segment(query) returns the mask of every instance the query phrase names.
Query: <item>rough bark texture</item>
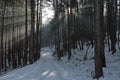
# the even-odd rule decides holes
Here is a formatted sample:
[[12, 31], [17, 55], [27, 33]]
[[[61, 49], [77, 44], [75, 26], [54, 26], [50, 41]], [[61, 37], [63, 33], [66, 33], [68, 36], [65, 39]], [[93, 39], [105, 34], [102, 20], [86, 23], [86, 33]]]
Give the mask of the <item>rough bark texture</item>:
[[94, 25], [95, 39], [95, 49], [94, 47], [95, 53], [95, 78], [99, 78], [99, 77], [103, 76], [102, 63], [101, 56], [102, 48], [102, 44], [101, 37], [102, 39], [101, 35], [102, 37], [101, 30], [101, 21], [100, 12], [101, 14], [100, 7], [101, 7], [100, 2], [102, 0], [94, 0], [94, 13], [95, 11], [94, 20]]

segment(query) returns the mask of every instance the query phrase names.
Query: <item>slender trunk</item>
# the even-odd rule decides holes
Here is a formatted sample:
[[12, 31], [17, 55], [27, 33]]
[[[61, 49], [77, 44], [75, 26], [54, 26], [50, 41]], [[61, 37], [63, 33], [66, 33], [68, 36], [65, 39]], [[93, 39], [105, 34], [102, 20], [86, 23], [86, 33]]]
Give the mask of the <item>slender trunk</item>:
[[116, 22], [113, 21], [115, 20], [114, 13], [115, 15], [114, 10], [115, 12], [114, 7], [114, 2], [115, 1], [111, 0], [112, 1], [108, 0], [107, 6], [108, 8], [107, 9], [107, 13], [108, 17], [107, 15], [107, 22], [108, 20], [107, 24], [108, 22], [109, 32], [111, 43], [111, 50], [113, 55], [116, 51], [116, 47], [115, 47], [117, 39], [116, 38], [116, 25], [115, 27]]
[[34, 30], [35, 26], [35, 0], [31, 0], [31, 46], [30, 51], [31, 49], [30, 54], [30, 63], [33, 63], [34, 53], [34, 34], [35, 28]]
[[13, 12], [12, 16], [13, 20], [13, 24], [12, 37], [12, 65], [13, 69], [17, 67], [16, 64], [17, 64], [15, 54], [16, 54], [15, 51], [15, 23], [14, 25], [15, 19], [14, 20], [15, 16], [15, 0], [14, 0], [13, 7]]
[[101, 44], [102, 42], [101, 49], [102, 47], [101, 51], [102, 49], [101, 53], [102, 65], [102, 67], [106, 67], [105, 52], [104, 49], [105, 48], [104, 45], [104, 14], [103, 16], [104, 12], [104, 0], [101, 0], [100, 5], [100, 10], [101, 14], [100, 12], [101, 24], [100, 22], [101, 26]]
[[[120, 38], [119, 40], [120, 36], [120, 7], [118, 10], [119, 14], [118, 12], [119, 16], [118, 14], [118, 47], [120, 50]], [[120, 6], [120, 0], [119, 1], [118, 5], [119, 4]]]
[[3, 13], [2, 17], [2, 21], [1, 34], [1, 46], [0, 59], [0, 72], [1, 74], [1, 70], [3, 69], [3, 53], [4, 55], [3, 50], [3, 43], [4, 39], [3, 41], [4, 31], [4, 22], [5, 14], [6, 8], [5, 10], [6, 6], [6, 1], [4, 4], [3, 11], [2, 15]]
[[[40, 20], [39, 16], [40, 16], [38, 12], [39, 12], [39, 0], [37, 0], [37, 17], [36, 24], [37, 30], [36, 43], [36, 61], [38, 58], [40, 49], [39, 51], [40, 47], [39, 49], [39, 40], [40, 34], [39, 36], [40, 31], [39, 33], [40, 29], [39, 28], [40, 24], [39, 26], [40, 21], [39, 18]], [[40, 1], [40, 3], [41, 3], [41, 2]]]
[[25, 3], [25, 47], [24, 60], [24, 65], [23, 63], [24, 67], [27, 63], [27, 59], [28, 49], [28, 8], [27, 10], [28, 6], [28, 0], [26, 0]]
[[39, 50], [40, 48], [39, 52], [39, 56], [40, 58], [41, 46], [42, 42], [41, 44], [42, 40], [42, 0], [40, 0], [40, 16], [39, 14], [40, 19], [39, 17], [40, 23], [40, 24], [39, 28], [40, 26], [39, 30], [40, 28], [39, 40]]
[[70, 19], [69, 10], [67, 8], [67, 26], [68, 30], [67, 28], [68, 32], [67, 35], [68, 33], [67, 37], [68, 35], [67, 43], [67, 47], [68, 55], [68, 59], [72, 58], [71, 57], [71, 51], [70, 47], [71, 43], [70, 42]]

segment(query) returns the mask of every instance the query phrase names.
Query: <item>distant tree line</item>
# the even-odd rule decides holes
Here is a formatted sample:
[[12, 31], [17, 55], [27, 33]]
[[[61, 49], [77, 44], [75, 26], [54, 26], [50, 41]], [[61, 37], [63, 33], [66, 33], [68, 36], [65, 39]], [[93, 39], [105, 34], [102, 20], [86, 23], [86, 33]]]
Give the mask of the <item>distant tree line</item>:
[[[42, 21], [42, 13], [41, 9], [42, 0], [0, 0], [0, 74], [4, 73], [4, 72], [9, 70], [12, 69], [16, 69], [14, 68], [25, 66], [25, 65], [33, 63], [40, 58], [41, 41], [41, 37]], [[37, 8], [35, 11], [35, 7]]]

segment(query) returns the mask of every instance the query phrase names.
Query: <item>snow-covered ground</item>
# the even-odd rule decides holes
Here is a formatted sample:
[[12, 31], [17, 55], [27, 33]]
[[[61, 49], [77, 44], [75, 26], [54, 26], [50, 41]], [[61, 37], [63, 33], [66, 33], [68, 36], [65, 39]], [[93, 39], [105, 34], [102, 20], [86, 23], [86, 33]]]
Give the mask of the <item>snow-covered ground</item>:
[[[67, 57], [67, 56], [62, 58], [62, 59], [59, 63], [60, 65], [64, 65], [65, 68], [71, 71], [72, 71], [72, 75], [77, 78], [75, 79], [78, 80], [94, 80], [93, 78], [95, 74], [94, 71], [95, 73], [94, 66], [94, 57], [93, 48], [89, 47], [87, 55], [87, 60], [84, 60], [84, 57], [86, 53], [87, 49], [86, 45], [85, 47], [84, 45], [84, 50], [82, 51], [77, 50], [79, 49], [72, 50], [72, 52], [74, 55], [73, 54], [71, 58], [68, 62]], [[100, 78], [100, 80], [120, 80], [120, 51], [118, 48], [117, 51], [113, 56], [111, 53], [110, 51], [109, 53], [107, 46], [105, 49], [106, 63], [107, 67], [103, 69], [104, 73], [104, 77]]]
[[0, 80], [73, 80], [75, 79], [74, 76], [73, 76], [66, 70], [60, 65], [54, 61], [50, 49], [44, 49], [43, 48], [42, 53], [40, 60], [39, 60], [33, 64], [31, 65], [29, 65], [20, 69], [15, 70], [8, 73], [0, 76]]
[[[67, 60], [67, 56], [64, 57], [58, 62], [55, 57], [52, 56], [53, 51], [52, 48], [43, 48], [41, 54], [42, 54], [40, 60], [39, 60], [33, 64], [32, 65], [28, 65], [22, 68], [14, 70], [5, 74], [0, 76], [0, 80], [95, 80], [92, 78], [94, 75], [94, 62], [93, 55], [94, 57], [93, 50], [94, 49], [89, 48], [88, 53], [87, 60], [83, 60], [84, 54], [86, 53], [87, 47], [85, 47], [85, 50], [81, 51], [79, 51], [76, 49], [72, 51], [74, 55], [73, 54], [71, 60]], [[118, 49], [117, 51], [114, 55], [110, 55], [112, 54], [106, 49], [106, 58], [107, 66], [108, 67], [104, 68], [104, 77], [99, 80], [120, 80], [120, 52]]]

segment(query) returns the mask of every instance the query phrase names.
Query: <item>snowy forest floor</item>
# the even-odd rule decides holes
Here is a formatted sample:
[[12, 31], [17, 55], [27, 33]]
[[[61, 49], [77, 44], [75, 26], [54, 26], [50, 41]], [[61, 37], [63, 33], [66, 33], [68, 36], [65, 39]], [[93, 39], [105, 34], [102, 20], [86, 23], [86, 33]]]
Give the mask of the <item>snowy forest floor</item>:
[[[89, 54], [87, 56], [87, 60], [83, 60], [84, 56], [85, 52], [86, 54], [87, 47], [85, 47], [85, 50], [81, 51], [76, 50], [78, 49], [72, 50], [73, 56], [72, 54], [71, 60], [67, 60], [67, 56], [64, 57], [58, 62], [56, 58], [52, 56], [53, 50], [50, 48], [46, 48], [42, 49], [41, 56], [41, 58], [33, 64], [25, 66], [25, 67], [11, 71], [6, 74], [0, 76], [0, 80], [96, 80], [92, 78], [94, 75], [94, 62], [93, 55], [94, 57], [93, 50], [94, 49], [89, 48], [88, 52]], [[120, 80], [120, 52], [118, 49], [117, 51], [114, 55], [110, 55], [112, 54], [106, 50], [106, 57], [107, 67], [103, 69], [104, 71], [104, 77], [100, 78], [100, 80]]]

